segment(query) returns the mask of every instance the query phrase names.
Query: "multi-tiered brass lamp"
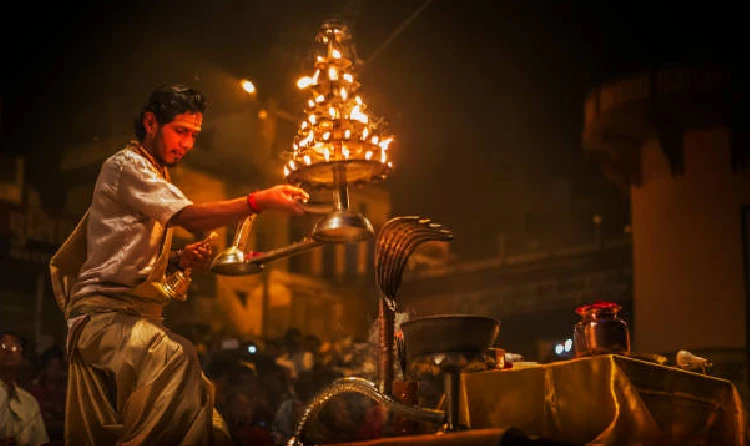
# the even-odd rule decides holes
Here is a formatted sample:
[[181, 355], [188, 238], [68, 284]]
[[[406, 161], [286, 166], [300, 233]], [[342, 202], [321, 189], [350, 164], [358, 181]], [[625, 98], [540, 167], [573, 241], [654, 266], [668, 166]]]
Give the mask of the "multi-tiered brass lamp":
[[286, 181], [309, 190], [333, 190], [333, 210], [327, 213], [315, 226], [311, 237], [317, 241], [337, 243], [361, 241], [373, 235], [372, 225], [364, 215], [349, 209], [349, 185], [361, 186], [368, 183], [385, 179], [391, 170], [392, 164], [388, 159], [388, 150], [393, 138], [385, 133], [385, 122], [368, 115], [366, 104], [357, 92], [360, 86], [355, 77], [358, 60], [346, 25], [340, 22], [330, 21], [321, 26], [316, 38], [321, 51], [315, 57], [314, 74], [301, 77], [297, 83], [298, 88], [310, 92], [304, 116], [283, 170]]
[[385, 179], [391, 170], [392, 164], [388, 159], [388, 150], [393, 138], [385, 133], [384, 119], [369, 116], [363, 99], [357, 92], [360, 85], [354, 78], [358, 61], [347, 27], [343, 23], [331, 21], [322, 25], [315, 38], [321, 50], [314, 60], [314, 75], [301, 77], [296, 85], [309, 93], [309, 99], [291, 151], [284, 167], [284, 177], [288, 183], [310, 190], [331, 190], [333, 194], [333, 205], [315, 225], [310, 236], [290, 245], [263, 253], [247, 253], [247, 243], [254, 216], [250, 216], [238, 223], [234, 240], [231, 246], [217, 255], [212, 264], [212, 271], [217, 274], [235, 276], [259, 273], [266, 263], [306, 251], [326, 243], [347, 243], [365, 240], [373, 236], [373, 226], [364, 215], [349, 209], [349, 185], [360, 186]]

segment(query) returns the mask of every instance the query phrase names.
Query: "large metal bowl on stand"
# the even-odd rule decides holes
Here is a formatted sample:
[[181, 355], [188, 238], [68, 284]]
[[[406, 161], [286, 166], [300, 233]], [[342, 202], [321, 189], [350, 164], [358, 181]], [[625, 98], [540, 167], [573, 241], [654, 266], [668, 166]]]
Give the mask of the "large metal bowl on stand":
[[456, 431], [466, 429], [459, 421], [460, 374], [469, 367], [473, 360], [483, 364], [483, 355], [494, 343], [499, 333], [500, 321], [489, 316], [466, 314], [438, 314], [404, 321], [400, 326], [403, 333], [404, 346], [407, 368], [422, 361], [437, 365], [442, 373], [445, 415], [445, 422], [442, 428], [443, 432]]
[[483, 353], [493, 344], [499, 333], [500, 321], [494, 318], [481, 315], [465, 314], [440, 314], [416, 318], [403, 322], [400, 326], [404, 334], [405, 349], [407, 361], [422, 355], [448, 353]]

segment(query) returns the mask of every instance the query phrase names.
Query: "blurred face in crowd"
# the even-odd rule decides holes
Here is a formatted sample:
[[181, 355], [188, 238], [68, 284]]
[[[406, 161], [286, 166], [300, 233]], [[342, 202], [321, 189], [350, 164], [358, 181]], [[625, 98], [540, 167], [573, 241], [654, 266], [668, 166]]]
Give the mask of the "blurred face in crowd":
[[16, 369], [21, 367], [23, 363], [22, 350], [20, 339], [13, 335], [5, 334], [0, 339], [0, 369]]
[[242, 392], [233, 395], [227, 410], [229, 420], [236, 426], [248, 426], [253, 424], [253, 413], [254, 407], [252, 398], [248, 395]]
[[66, 376], [65, 373], [65, 366], [62, 361], [59, 357], [52, 357], [49, 361], [45, 368], [45, 374], [47, 378], [51, 381], [64, 381]]

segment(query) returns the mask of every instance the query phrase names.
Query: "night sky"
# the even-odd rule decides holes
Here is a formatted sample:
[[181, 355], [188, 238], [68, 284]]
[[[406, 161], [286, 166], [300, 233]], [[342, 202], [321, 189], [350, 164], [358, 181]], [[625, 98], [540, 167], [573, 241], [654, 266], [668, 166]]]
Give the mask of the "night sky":
[[[98, 2], [73, 8], [71, 3], [23, 3], [2, 18], [3, 56], [0, 87], [2, 151], [29, 155], [28, 177], [52, 204], [60, 197], [54, 167], [60, 147], [104, 134], [117, 122], [127, 132], [137, 108], [153, 86], [163, 82], [190, 82], [201, 88], [201, 67], [208, 66], [232, 76], [251, 76], [259, 86], [261, 99], [273, 97], [294, 112], [299, 99], [294, 82], [305, 68], [316, 30], [326, 17], [338, 16], [349, 23], [360, 57], [367, 62], [378, 49], [377, 58], [366, 63], [361, 77], [363, 94], [373, 110], [387, 118], [398, 141], [393, 147], [396, 170], [389, 180], [395, 214], [426, 214], [455, 230], [455, 251], [466, 258], [492, 254], [497, 233], [514, 224], [522, 213], [540, 208], [538, 224], [558, 225], [554, 215], [547, 219], [544, 211], [562, 187], [573, 202], [571, 224], [586, 229], [592, 211], [605, 214], [605, 228], [615, 234], [629, 220], [627, 198], [612, 186], [581, 148], [582, 104], [586, 93], [598, 83], [624, 73], [696, 61], [723, 63], [748, 52], [740, 46], [742, 32], [739, 9], [718, 3], [598, 2], [434, 0], [385, 48], [380, 46], [425, 0], [278, 1], [188, 0], [177, 2]], [[210, 111], [221, 109], [223, 98], [209, 95]]]

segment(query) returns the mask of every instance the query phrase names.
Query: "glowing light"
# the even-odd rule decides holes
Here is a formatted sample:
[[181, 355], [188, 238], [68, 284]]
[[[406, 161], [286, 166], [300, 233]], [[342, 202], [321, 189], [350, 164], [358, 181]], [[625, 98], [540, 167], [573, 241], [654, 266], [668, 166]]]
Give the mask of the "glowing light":
[[245, 79], [244, 79], [240, 81], [240, 85], [243, 90], [247, 93], [249, 94], [253, 94], [256, 92], [256, 88], [252, 81]]
[[295, 176], [295, 172], [305, 172], [308, 166], [313, 166], [317, 163], [343, 161], [367, 163], [359, 170], [364, 171], [362, 180], [369, 181], [373, 176], [382, 177], [392, 165], [387, 153], [393, 138], [386, 133], [386, 123], [369, 110], [364, 99], [358, 92], [360, 85], [355, 79], [356, 73], [352, 70], [358, 66], [360, 61], [353, 60], [354, 50], [349, 47], [351, 41], [345, 26], [326, 24], [320, 29], [316, 40], [325, 44], [327, 50], [321, 51], [315, 58], [313, 75], [300, 77], [296, 85], [307, 92], [305, 115], [307, 119], [301, 121], [297, 132], [295, 150], [289, 153], [296, 164], [287, 166], [290, 176]]
[[334, 81], [338, 80], [338, 71], [334, 68], [332, 67], [328, 69], [328, 76], [330, 81]]
[[315, 79], [308, 76], [307, 76], [300, 78], [297, 82], [297, 84], [298, 88], [303, 89], [307, 88], [315, 84], [316, 80]]

